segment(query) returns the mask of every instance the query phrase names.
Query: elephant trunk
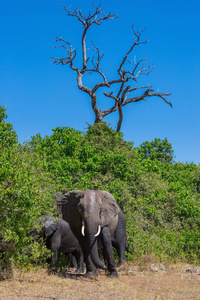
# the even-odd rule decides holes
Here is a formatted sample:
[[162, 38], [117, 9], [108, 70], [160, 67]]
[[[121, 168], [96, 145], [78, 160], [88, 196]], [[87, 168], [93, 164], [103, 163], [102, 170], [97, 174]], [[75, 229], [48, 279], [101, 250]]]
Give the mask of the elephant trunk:
[[87, 236], [88, 240], [89, 250], [92, 261], [96, 267], [101, 269], [106, 270], [107, 268], [105, 264], [100, 260], [98, 252], [97, 237], [100, 233], [100, 224], [97, 228], [96, 226], [94, 227], [99, 229], [95, 230], [87, 230], [88, 229], [86, 225], [86, 232], [85, 235]]
[[93, 243], [92, 245], [91, 243], [91, 248], [90, 255], [91, 253], [91, 258], [95, 266], [98, 268], [105, 270], [107, 269], [106, 265], [101, 261], [99, 257], [98, 252], [97, 240], [95, 239]]

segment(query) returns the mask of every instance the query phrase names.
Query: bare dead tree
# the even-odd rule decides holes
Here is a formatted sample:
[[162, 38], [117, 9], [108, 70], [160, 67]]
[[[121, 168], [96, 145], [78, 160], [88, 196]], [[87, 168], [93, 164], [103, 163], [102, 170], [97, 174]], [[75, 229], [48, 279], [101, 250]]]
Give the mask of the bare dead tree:
[[[164, 98], [172, 93], [156, 93], [150, 85], [137, 87], [135, 86], [140, 75], [148, 75], [155, 66], [145, 66], [146, 58], [137, 61], [134, 58], [134, 65], [131, 63], [130, 58], [133, 53], [134, 48], [142, 44], [146, 44], [148, 40], [142, 41], [141, 36], [144, 31], [136, 31], [132, 25], [133, 35], [133, 42], [131, 47], [125, 54], [117, 71], [117, 74], [115, 79], [108, 81], [106, 75], [101, 71], [100, 66], [103, 55], [100, 52], [99, 48], [95, 46], [92, 41], [92, 48], [96, 54], [96, 58], [92, 57], [87, 57], [88, 51], [86, 47], [86, 35], [89, 28], [94, 24], [101, 25], [103, 21], [118, 18], [118, 16], [114, 14], [104, 12], [102, 7], [92, 4], [94, 12], [92, 14], [90, 11], [86, 17], [77, 7], [72, 13], [67, 7], [63, 6], [68, 16], [76, 17], [80, 23], [81, 22], [83, 28], [81, 44], [82, 56], [82, 68], [75, 67], [75, 58], [77, 54], [77, 50], [74, 50], [71, 44], [62, 38], [55, 37], [56, 42], [61, 42], [61, 45], [56, 47], [63, 48], [67, 53], [67, 57], [59, 58], [52, 57], [53, 63], [65, 65], [69, 64], [70, 68], [77, 73], [77, 82], [78, 88], [89, 95], [91, 99], [91, 103], [95, 116], [95, 123], [101, 122], [103, 118], [113, 112], [118, 111], [119, 115], [119, 119], [116, 131], [120, 131], [123, 118], [123, 114], [122, 107], [130, 103], [134, 103], [155, 96], [162, 99], [172, 107], [172, 104]], [[106, 87], [110, 89], [113, 87], [117, 86], [118, 91], [115, 96], [113, 91], [106, 93], [104, 91], [103, 95], [114, 100], [114, 105], [104, 111], [100, 109], [97, 104], [97, 97], [96, 92], [101, 88]], [[83, 85], [82, 78], [85, 73], [89, 73], [91, 75], [95, 73], [100, 75], [101, 81], [96, 84], [91, 88]], [[136, 91], [141, 91], [140, 96], [130, 96]], [[126, 68], [126, 63], [129, 63], [129, 69]]]

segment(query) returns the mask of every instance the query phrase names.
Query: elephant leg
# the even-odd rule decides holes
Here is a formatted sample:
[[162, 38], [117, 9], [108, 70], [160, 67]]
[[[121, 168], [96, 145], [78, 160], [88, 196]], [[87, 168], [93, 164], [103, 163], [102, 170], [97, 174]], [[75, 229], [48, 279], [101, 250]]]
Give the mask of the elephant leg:
[[75, 270], [77, 270], [77, 263], [76, 258], [73, 253], [65, 253], [66, 256], [70, 262], [70, 266], [69, 264], [70, 268], [71, 268]]
[[56, 249], [54, 253], [53, 251], [53, 255], [51, 257], [51, 267], [52, 271], [56, 271], [56, 267], [55, 266], [57, 259], [57, 255], [58, 253]]
[[121, 211], [119, 214], [119, 221], [115, 230], [114, 237], [113, 246], [116, 250], [118, 254], [119, 260], [118, 268], [119, 267], [121, 266], [126, 262], [126, 258], [125, 251], [127, 245], [126, 228], [126, 220], [124, 215]]
[[84, 276], [87, 277], [91, 277], [95, 276], [95, 278], [98, 274], [97, 270], [95, 266], [92, 261], [91, 257], [86, 255], [84, 261], [85, 259], [86, 267], [86, 272]]
[[72, 255], [73, 255], [75, 260], [76, 260], [77, 264], [76, 272], [77, 271], [79, 273], [83, 273], [84, 271], [84, 264], [83, 266], [84, 261], [83, 260], [83, 256], [82, 252], [81, 252], [77, 250], [75, 250]]
[[116, 278], [120, 277], [119, 276], [116, 269], [115, 264], [114, 256], [112, 246], [111, 238], [109, 228], [108, 226], [104, 226], [102, 229], [101, 233], [101, 237], [104, 251], [105, 259], [107, 263], [108, 267], [108, 271], [110, 272], [110, 277]]
[[76, 270], [77, 270], [78, 266], [76, 256], [75, 257], [74, 253], [70, 253], [71, 267]]
[[86, 274], [85, 272], [84, 277], [89, 277], [96, 276], [98, 275], [97, 270], [93, 262], [92, 261], [90, 254], [90, 251], [88, 243], [86, 239], [84, 238], [86, 237], [82, 237], [81, 242], [83, 252], [84, 256], [84, 260], [86, 265]]
[[106, 252], [104, 248], [102, 249], [103, 251], [103, 256], [106, 267], [108, 268], [108, 262]]
[[61, 243], [61, 236], [56, 234], [54, 234], [49, 240], [50, 244], [50, 248], [53, 253], [51, 257], [51, 267], [53, 271], [56, 271], [56, 269], [55, 265], [57, 261], [59, 247]]
[[123, 266], [126, 261], [125, 250], [124, 252], [125, 246], [123, 242], [118, 243], [117, 241], [117, 243], [113, 242], [113, 246], [116, 250], [119, 258], [119, 262], [117, 266], [118, 267], [119, 267]]

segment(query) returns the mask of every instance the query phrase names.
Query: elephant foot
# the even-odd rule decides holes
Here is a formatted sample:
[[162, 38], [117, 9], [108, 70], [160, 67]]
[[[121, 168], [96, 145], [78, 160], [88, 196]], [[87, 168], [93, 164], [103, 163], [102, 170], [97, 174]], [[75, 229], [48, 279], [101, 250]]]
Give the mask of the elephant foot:
[[71, 268], [75, 273], [77, 270], [77, 268], [75, 267], [71, 267]]
[[78, 268], [76, 271], [76, 273], [84, 273], [84, 269], [82, 268]]
[[117, 265], [117, 271], [120, 271], [125, 267], [126, 261], [124, 261], [120, 263]]
[[118, 272], [115, 270], [116, 271], [112, 271], [108, 276], [111, 278], [115, 278], [115, 279], [119, 278]]
[[57, 269], [55, 268], [49, 268], [48, 271], [48, 275], [52, 275], [57, 273]]
[[96, 272], [86, 272], [84, 275], [84, 277], [89, 278], [97, 277], [98, 275], [98, 273]]

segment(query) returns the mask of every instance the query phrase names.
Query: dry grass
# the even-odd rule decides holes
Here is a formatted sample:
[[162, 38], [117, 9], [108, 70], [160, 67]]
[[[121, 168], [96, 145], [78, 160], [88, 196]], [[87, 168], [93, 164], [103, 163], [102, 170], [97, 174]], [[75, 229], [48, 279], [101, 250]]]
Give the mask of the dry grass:
[[[6, 300], [33, 299], [57, 299], [61, 300], [68, 299], [98, 299], [102, 300], [117, 299], [131, 299], [144, 300], [153, 299], [162, 300], [185, 299], [192, 300], [190, 299], [200, 300], [200, 277], [199, 273], [186, 273], [187, 265], [172, 265], [168, 266], [166, 271], [151, 272], [149, 268], [149, 262], [142, 266], [138, 265], [129, 264], [119, 273], [120, 279], [114, 279], [108, 278], [103, 272], [96, 278], [89, 279], [82, 276], [71, 273], [56, 275], [48, 275], [46, 270], [42, 269], [36, 273], [32, 272], [25, 273], [14, 270], [13, 279], [0, 282], [0, 299]], [[196, 266], [200, 270], [200, 266]], [[128, 272], [130, 269], [132, 272]]]

